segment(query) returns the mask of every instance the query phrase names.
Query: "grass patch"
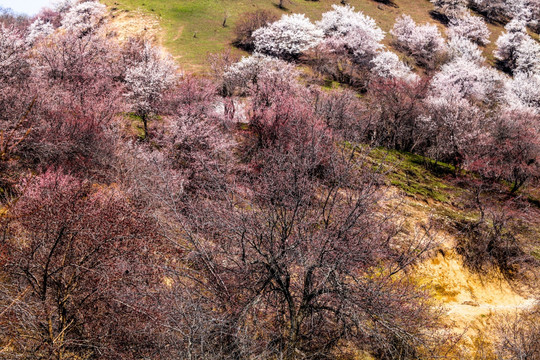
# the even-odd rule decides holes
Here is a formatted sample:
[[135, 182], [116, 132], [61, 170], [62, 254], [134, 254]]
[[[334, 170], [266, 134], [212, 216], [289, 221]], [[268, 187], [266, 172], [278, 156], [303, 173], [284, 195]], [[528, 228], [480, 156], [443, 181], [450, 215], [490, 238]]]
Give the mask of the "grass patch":
[[447, 182], [444, 178], [454, 173], [454, 167], [448, 164], [442, 163], [435, 164], [431, 159], [415, 154], [381, 148], [377, 148], [372, 151], [370, 155], [376, 162], [382, 162], [389, 172], [388, 176], [391, 184], [399, 188], [409, 195], [418, 198], [425, 199], [429, 199], [444, 203], [450, 202], [458, 189]]

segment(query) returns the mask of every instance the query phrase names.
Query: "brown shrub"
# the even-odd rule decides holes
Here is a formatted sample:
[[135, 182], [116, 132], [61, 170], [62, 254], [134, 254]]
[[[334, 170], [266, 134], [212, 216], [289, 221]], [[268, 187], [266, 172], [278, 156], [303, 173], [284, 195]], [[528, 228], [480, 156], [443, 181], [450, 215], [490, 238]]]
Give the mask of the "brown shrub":
[[235, 28], [236, 39], [234, 43], [237, 47], [247, 50], [253, 50], [254, 46], [252, 35], [254, 31], [269, 24], [278, 20], [278, 15], [271, 11], [265, 10], [256, 10], [258, 11], [242, 14]]

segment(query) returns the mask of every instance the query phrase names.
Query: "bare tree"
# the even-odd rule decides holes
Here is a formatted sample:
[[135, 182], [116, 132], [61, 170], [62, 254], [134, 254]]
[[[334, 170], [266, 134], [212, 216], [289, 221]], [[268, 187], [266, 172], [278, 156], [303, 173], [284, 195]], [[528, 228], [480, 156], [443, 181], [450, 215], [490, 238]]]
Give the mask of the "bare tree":
[[134, 329], [157, 315], [150, 315], [152, 299], [149, 285], [153, 275], [149, 265], [158, 245], [158, 235], [152, 228], [152, 222], [149, 217], [140, 216], [118, 189], [104, 187], [96, 188], [89, 183], [58, 172], [50, 171], [29, 181], [23, 191], [23, 195], [15, 202], [4, 225], [0, 256], [2, 287], [0, 294], [0, 335], [4, 358], [15, 359], [22, 355], [30, 358], [69, 359], [74, 358], [120, 358], [153, 351], [155, 343], [148, 332]]

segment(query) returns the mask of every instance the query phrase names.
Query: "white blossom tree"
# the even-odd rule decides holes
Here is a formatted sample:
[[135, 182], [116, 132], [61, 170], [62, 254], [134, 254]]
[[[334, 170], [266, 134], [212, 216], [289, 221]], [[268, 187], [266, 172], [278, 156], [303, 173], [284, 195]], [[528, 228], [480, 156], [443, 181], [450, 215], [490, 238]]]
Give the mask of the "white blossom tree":
[[528, 26], [534, 31], [538, 33], [540, 30], [540, 0], [506, 0], [506, 3], [508, 11], [508, 16], [521, 21]]
[[53, 1], [53, 6], [54, 10], [60, 13], [65, 13], [78, 3], [78, 1], [76, 0], [55, 0], [57, 1]]
[[461, 94], [462, 97], [484, 102], [489, 103], [496, 102], [501, 98], [504, 85], [504, 77], [496, 70], [490, 67], [480, 65], [460, 57], [442, 66], [440, 71], [433, 77], [431, 85], [432, 93], [436, 96], [443, 97], [447, 94]]
[[448, 42], [448, 54], [450, 59], [454, 60], [460, 58], [480, 64], [484, 63], [485, 59], [482, 54], [481, 50], [476, 43], [474, 43], [467, 38], [459, 36], [452, 36]]
[[284, 81], [289, 81], [298, 75], [293, 65], [274, 57], [269, 56], [262, 54], [256, 53], [251, 56], [242, 58], [239, 62], [232, 64], [225, 72], [223, 76], [224, 80], [224, 86], [230, 94], [238, 91], [242, 94], [246, 92], [250, 87], [257, 84], [262, 74], [271, 74], [272, 77], [278, 78]]
[[540, 74], [540, 44], [529, 36], [527, 35], [523, 40], [516, 50], [516, 67], [515, 71], [518, 73], [524, 73], [529, 75], [534, 74]]
[[436, 61], [446, 50], [445, 42], [440, 33], [436, 25], [432, 24], [426, 24], [418, 26], [410, 16], [404, 14], [397, 19], [393, 28], [390, 32], [394, 37], [394, 41], [396, 46], [415, 58], [418, 63], [425, 66], [432, 67]]
[[491, 21], [502, 22], [509, 17], [513, 17], [509, 14], [508, 0], [469, 0], [469, 5], [472, 9], [481, 14]]
[[140, 62], [128, 68], [126, 72], [125, 79], [127, 90], [125, 94], [134, 112], [141, 117], [144, 128], [144, 138], [147, 139], [148, 135], [148, 120], [150, 115], [155, 112], [157, 106], [162, 98], [164, 91], [173, 86], [177, 79], [177, 69], [172, 59], [168, 57], [164, 57], [160, 50], [145, 42]]
[[480, 17], [467, 13], [463, 15], [464, 16], [452, 18], [449, 23], [448, 34], [451, 37], [459, 36], [461, 37], [465, 37], [480, 45], [485, 45], [489, 43], [490, 32], [484, 20]]
[[54, 26], [49, 22], [47, 22], [40, 18], [38, 18], [28, 27], [28, 31], [26, 37], [26, 43], [30, 46], [40, 39], [45, 37], [49, 35], [54, 32]]
[[529, 5], [530, 12], [530, 16], [528, 20], [528, 25], [532, 30], [538, 34], [540, 34], [540, 0], [529, 0], [530, 6]]
[[429, 116], [422, 116], [421, 120], [425, 128], [426, 136], [430, 139], [429, 144], [426, 150], [428, 156], [433, 159], [450, 163], [456, 166], [461, 166], [473, 146], [475, 146], [480, 133], [483, 131], [480, 120], [482, 116], [482, 112], [468, 100], [463, 98], [455, 89], [450, 89], [442, 96], [430, 96], [426, 98], [425, 103]]
[[302, 53], [309, 49], [318, 45], [323, 40], [323, 32], [318, 28], [303, 14], [292, 14], [290, 15], [283, 15], [281, 19], [275, 22], [253, 32], [254, 43], [256, 52], [259, 52], [280, 57], [297, 57]]
[[365, 15], [361, 12], [355, 12], [354, 7], [333, 5], [333, 10], [322, 14], [322, 20], [317, 22], [317, 26], [324, 32], [325, 38], [325, 44], [333, 51], [352, 55], [353, 59], [358, 63], [366, 64], [376, 55], [377, 51], [385, 47], [380, 43], [386, 35], [371, 17]]
[[70, 7], [62, 18], [62, 28], [74, 33], [81, 37], [93, 32], [103, 24], [106, 14], [106, 6], [95, 1], [86, 1]]
[[402, 79], [408, 81], [414, 81], [418, 79], [418, 76], [412, 72], [411, 68], [401, 61], [398, 56], [394, 53], [389, 51], [385, 51], [378, 54], [371, 62], [372, 67], [371, 69], [372, 73], [380, 77], [387, 78], [393, 78]]
[[513, 71], [516, 67], [517, 56], [518, 54], [517, 49], [528, 36], [526, 30], [524, 22], [519, 20], [514, 19], [505, 26], [506, 32], [499, 37], [496, 42], [497, 48], [494, 52], [495, 58], [499, 60], [508, 70]]
[[532, 111], [540, 115], [540, 73], [533, 74], [517, 73], [513, 79], [509, 79], [506, 83], [505, 92], [505, 99], [508, 107], [515, 109]]

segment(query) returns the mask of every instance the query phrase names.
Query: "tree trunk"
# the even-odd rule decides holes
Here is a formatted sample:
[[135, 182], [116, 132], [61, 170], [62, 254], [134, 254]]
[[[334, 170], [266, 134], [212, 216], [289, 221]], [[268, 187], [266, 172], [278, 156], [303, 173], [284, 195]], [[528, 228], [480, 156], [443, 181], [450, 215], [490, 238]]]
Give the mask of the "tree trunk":
[[145, 142], [148, 138], [148, 117], [146, 113], [142, 114], [143, 127], [144, 137]]

